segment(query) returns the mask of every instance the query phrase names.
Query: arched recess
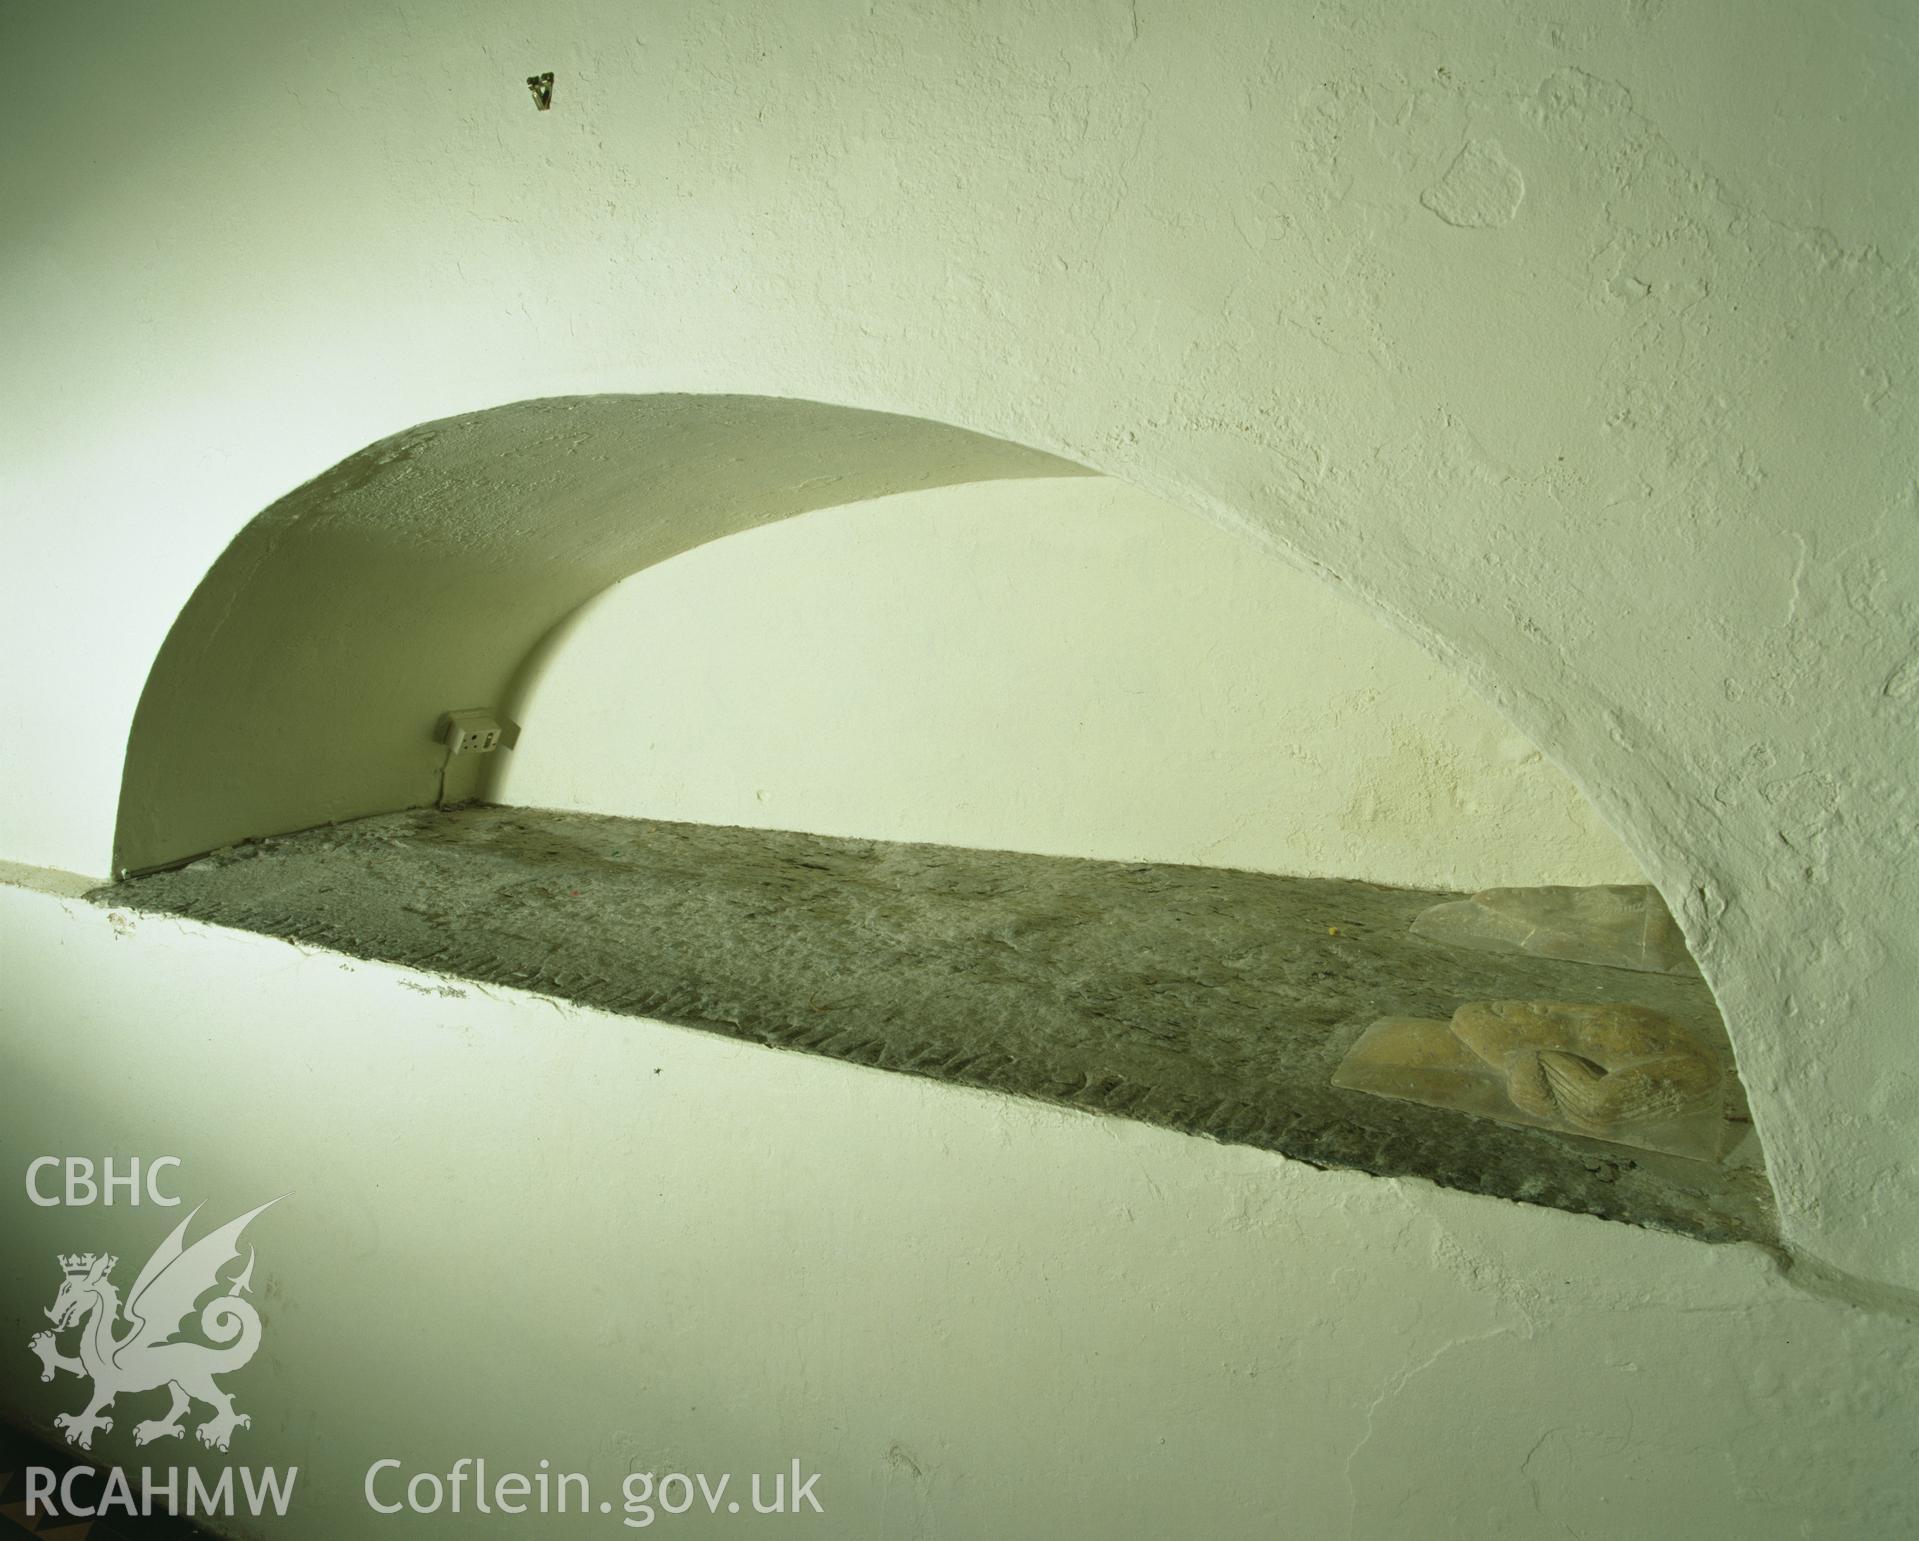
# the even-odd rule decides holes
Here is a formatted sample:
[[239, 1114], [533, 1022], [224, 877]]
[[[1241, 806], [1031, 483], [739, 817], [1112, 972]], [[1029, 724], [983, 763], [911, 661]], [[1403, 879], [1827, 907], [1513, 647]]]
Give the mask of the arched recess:
[[[274, 504], [245, 528], [203, 579], [164, 642], [137, 708], [121, 790], [114, 865], [123, 875], [178, 865], [225, 845], [456, 800], [485, 789], [478, 780], [449, 787], [443, 714], [462, 707], [511, 708], [564, 619], [624, 577], [711, 540], [814, 510], [942, 486], [1097, 474], [1059, 457], [929, 420], [800, 400], [744, 396], [623, 396], [540, 398], [424, 425], [369, 446]], [[628, 949], [635, 911], [588, 903], [567, 912], [565, 948], [534, 937], [536, 964], [502, 953], [539, 928], [482, 880], [468, 919], [420, 915], [434, 946], [395, 953], [324, 920], [287, 922], [290, 888], [254, 851], [172, 875], [189, 886], [226, 870], [264, 871], [273, 897], [210, 910], [148, 878], [147, 903], [398, 961], [428, 957], [461, 977], [513, 981], [636, 1014], [733, 1026], [754, 1039], [1115, 1112], [1293, 1155], [1734, 1240], [1771, 1235], [1771, 1200], [1756, 1160], [1719, 1137], [1745, 1138], [1739, 1096], [1713, 1073], [1704, 1163], [1670, 1142], [1641, 1150], [1641, 1176], [1621, 1181], [1577, 1150], [1511, 1143], [1459, 1146], [1452, 1114], [1384, 1112], [1351, 1099], [1407, 1099], [1403, 1077], [1460, 1001], [1531, 997], [1651, 1010], [1692, 1034], [1702, 1074], [1724, 1050], [1711, 993], [1683, 967], [1595, 980], [1531, 974], [1439, 976], [1407, 938], [1433, 895], [1342, 882], [1335, 925], [1319, 912], [1332, 900], [1209, 889], [1198, 910], [1239, 924], [1229, 955], [1284, 960], [1238, 994], [1182, 972], [1208, 943], [1164, 931], [1161, 913], [1198, 913], [1147, 885], [1131, 902], [1151, 923], [1126, 956], [1161, 958], [1136, 978], [1102, 958], [1069, 967], [1027, 947], [1031, 978], [1011, 981], [964, 947], [982, 922], [990, 938], [1033, 925], [1033, 915], [932, 922], [921, 939], [958, 935], [963, 947], [891, 993], [820, 1019], [791, 1011], [858, 967], [841, 949], [861, 928], [829, 925], [772, 953], [809, 958], [818, 971], [714, 1002], [646, 969], [613, 983], [592, 969]], [[389, 877], [399, 824], [452, 832], [467, 875], [492, 830], [517, 841], [529, 825], [516, 810], [479, 807], [350, 831], [345, 864], [361, 876], [382, 860], [376, 904], [412, 890]], [[764, 852], [742, 852], [707, 825], [661, 842], [671, 907], [684, 913], [685, 872], [766, 872]], [[992, 989], [1030, 1003], [1066, 980], [1058, 1027], [1006, 1043], [993, 1036], [1013, 1016]], [[1202, 1026], [1155, 1024], [1172, 975], [1227, 1011]], [[983, 981], [981, 1000], [928, 1027], [919, 1008], [960, 979]], [[1397, 1037], [1350, 1075], [1346, 1055], [1386, 1002]], [[1035, 869], [958, 876], [961, 892], [1025, 892]], [[1117, 924], [1111, 892], [1065, 895], [1056, 913]], [[1117, 1004], [1097, 1031], [1086, 1031], [1079, 967]], [[626, 845], [586, 853], [590, 865], [650, 882]], [[771, 847], [771, 862], [832, 873], [834, 864]], [[784, 874], [773, 877], [774, 908], [804, 912]], [[891, 893], [897, 884], [844, 884], [827, 911], [853, 890]], [[921, 936], [891, 916], [872, 923], [888, 935]], [[1273, 1024], [1285, 1012], [1298, 1018], [1282, 1041]], [[606, 929], [579, 940], [589, 913]], [[451, 962], [440, 938], [463, 938]], [[322, 871], [313, 894], [338, 890]], [[307, 844], [337, 849], [333, 831]]]
[[237, 841], [434, 802], [445, 757], [435, 732], [445, 710], [505, 703], [518, 670], [555, 623], [618, 579], [714, 538], [803, 513], [908, 490], [989, 480], [1091, 474], [1056, 456], [923, 419], [798, 400], [751, 396], [611, 395], [535, 399], [418, 426], [367, 447], [281, 499], [247, 525], [205, 576], [170, 631], [147, 680], [130, 733], [116, 824], [114, 866], [120, 874], [164, 866]]

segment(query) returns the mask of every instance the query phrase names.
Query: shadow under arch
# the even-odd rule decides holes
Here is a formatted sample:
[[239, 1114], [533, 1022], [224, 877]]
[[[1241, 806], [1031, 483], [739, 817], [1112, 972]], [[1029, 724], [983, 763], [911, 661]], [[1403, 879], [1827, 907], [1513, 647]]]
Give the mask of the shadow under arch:
[[604, 395], [531, 399], [416, 426], [361, 450], [268, 507], [239, 533], [201, 581], [169, 632], [144, 686], [128, 740], [112, 858], [116, 875], [168, 866], [238, 841], [435, 802], [445, 757], [435, 729], [447, 709], [505, 703], [537, 643], [589, 598], [631, 574], [710, 540], [810, 511], [919, 489], [989, 480], [1097, 474], [1056, 456], [930, 420], [799, 399], [725, 395]]

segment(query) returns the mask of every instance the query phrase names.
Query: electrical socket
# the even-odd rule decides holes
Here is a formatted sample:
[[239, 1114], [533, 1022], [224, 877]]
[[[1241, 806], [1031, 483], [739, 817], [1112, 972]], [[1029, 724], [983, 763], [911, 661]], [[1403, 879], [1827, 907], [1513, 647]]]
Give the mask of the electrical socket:
[[499, 720], [484, 710], [465, 710], [446, 713], [442, 739], [453, 756], [489, 753], [499, 748], [503, 738], [503, 731]]

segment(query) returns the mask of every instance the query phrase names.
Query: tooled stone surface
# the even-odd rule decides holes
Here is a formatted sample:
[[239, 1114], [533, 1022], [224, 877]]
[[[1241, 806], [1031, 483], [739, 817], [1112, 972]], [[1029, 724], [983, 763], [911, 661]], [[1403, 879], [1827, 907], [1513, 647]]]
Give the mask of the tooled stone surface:
[[1773, 1209], [1762, 1173], [1631, 1152], [1559, 1132], [1513, 1127], [1333, 1087], [1332, 1070], [1365, 1027], [1388, 1010], [1446, 1019], [1465, 1002], [1519, 998], [1641, 1003], [1720, 1043], [1719, 1014], [1702, 982], [1530, 957], [1437, 948], [1407, 936], [1413, 917], [1447, 895], [1354, 882], [1290, 878], [1211, 868], [1096, 861], [482, 806], [386, 815], [252, 844], [97, 891], [97, 902], [182, 915], [394, 963], [568, 998], [589, 1006], [1267, 1148], [1315, 1164], [1426, 1178], [1443, 1185], [1721, 1240], [1769, 1238]]
[[1682, 935], [1654, 888], [1640, 885], [1605, 885], [1588, 887], [1549, 886], [1487, 889], [1464, 899], [1446, 901], [1422, 912], [1413, 923], [1413, 934], [1443, 945], [1504, 952], [1517, 952], [1645, 972], [1697, 974]]

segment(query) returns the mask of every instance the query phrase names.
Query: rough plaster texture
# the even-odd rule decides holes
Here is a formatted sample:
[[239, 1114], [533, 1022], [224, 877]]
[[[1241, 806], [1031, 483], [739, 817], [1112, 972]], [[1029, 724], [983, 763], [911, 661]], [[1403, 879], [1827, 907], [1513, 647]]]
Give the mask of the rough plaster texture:
[[[1919, 681], [1913, 398], [1915, 11], [1885, 2], [1585, 6], [1153, 3], [696, 5], [348, 2], [314, 13], [221, 0], [8, 8], [0, 21], [9, 57], [47, 60], [0, 100], [9, 222], [0, 240], [11, 369], [0, 391], [7, 436], [7, 858], [98, 873], [106, 863], [126, 734], [151, 660], [217, 553], [292, 484], [407, 426], [533, 396], [701, 390], [815, 398], [956, 424], [1083, 462], [1270, 544], [1376, 607], [1469, 680], [1582, 785], [1668, 898], [1728, 1018], [1793, 1246], [1858, 1280], [1919, 1288], [1919, 1090], [1909, 1031], [1919, 983], [1911, 716]], [[1423, 201], [1473, 143], [1496, 145], [1525, 188], [1506, 223], [1456, 226]], [[522, 81], [534, 67], [561, 75], [553, 112], [534, 112]]]
[[713, 542], [633, 576], [583, 608], [548, 643], [515, 715], [527, 729], [513, 753], [494, 756], [485, 796], [509, 804], [1064, 855], [1179, 862], [1460, 890], [1502, 884], [1643, 882], [1637, 865], [1566, 776], [1458, 679], [1332, 587], [1198, 518], [1110, 479], [1048, 478], [938, 488], [827, 510]]
[[[1650, 1541], [1900, 1541], [1918, 1529], [1919, 1331], [1911, 1321], [1809, 1296], [1753, 1245], [1720, 1246], [1398, 1180], [1334, 1172], [1154, 1128], [315, 953], [274, 940], [0, 888], [5, 1074], [0, 1076], [0, 1171], [44, 1150], [180, 1154], [179, 1189], [224, 1216], [286, 1191], [257, 1234], [264, 1349], [232, 1387], [254, 1422], [243, 1459], [302, 1467], [288, 1538], [475, 1534], [472, 1515], [372, 1522], [359, 1492], [366, 1466], [390, 1454], [431, 1472], [478, 1453], [499, 1469], [552, 1458], [611, 1488], [628, 1469], [764, 1471], [796, 1455], [824, 1473], [819, 1534], [861, 1541], [920, 1536], [1063, 1541], [1271, 1541], [1274, 1536], [1390, 1541]], [[143, 1258], [177, 1211], [33, 1209], [11, 1180], [0, 1191], [10, 1262], [0, 1275], [0, 1373], [7, 1402], [44, 1430], [75, 1393], [38, 1384], [24, 1345], [60, 1280], [54, 1254], [92, 1248]], [[139, 1466], [123, 1420], [95, 1453]], [[607, 1535], [600, 1516], [540, 1535]], [[656, 1533], [740, 1534], [689, 1520]]]
[[250, 845], [98, 891], [100, 905], [176, 914], [381, 960], [965, 1085], [1049, 1099], [1272, 1150], [1320, 1165], [1353, 1167], [1723, 1240], [1771, 1239], [1772, 1209], [1755, 1149], [1722, 1167], [1380, 1099], [1331, 1085], [1342, 1055], [1381, 1014], [1448, 1017], [1466, 1003], [1515, 998], [1630, 1004], [1658, 1011], [1710, 1050], [1724, 1044], [1722, 1025], [1702, 982], [1435, 946], [1408, 935], [1411, 919], [1441, 896], [1428, 891], [1157, 864], [1121, 864], [509, 808], [394, 814]]

